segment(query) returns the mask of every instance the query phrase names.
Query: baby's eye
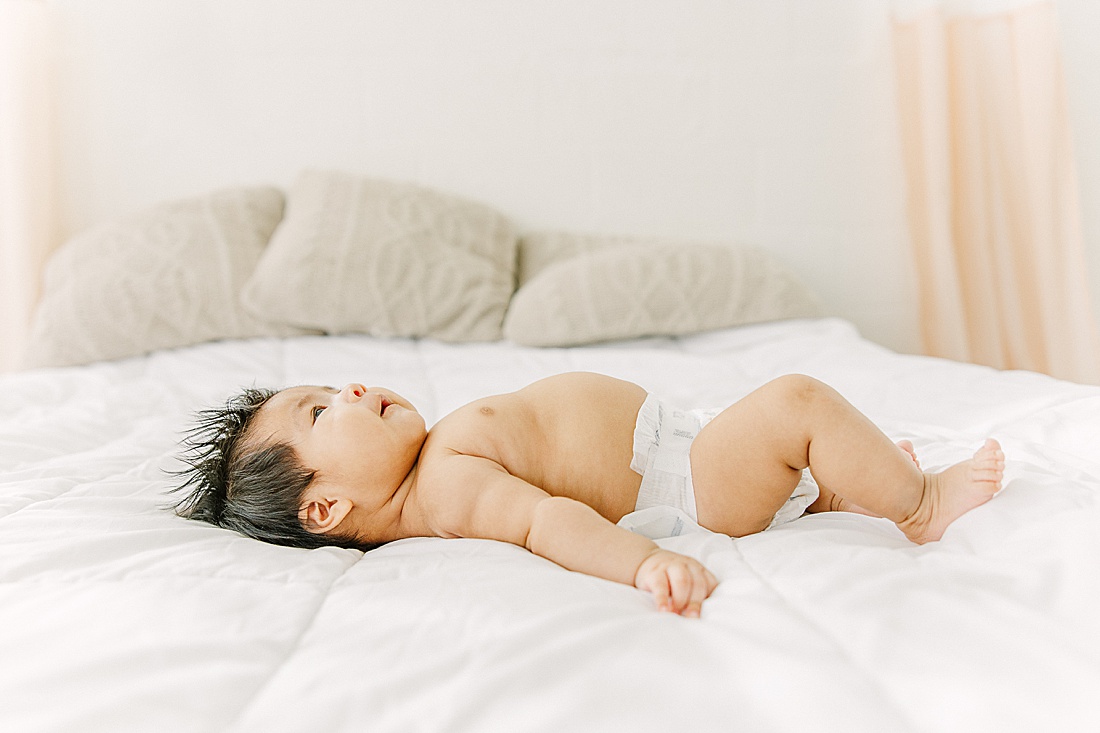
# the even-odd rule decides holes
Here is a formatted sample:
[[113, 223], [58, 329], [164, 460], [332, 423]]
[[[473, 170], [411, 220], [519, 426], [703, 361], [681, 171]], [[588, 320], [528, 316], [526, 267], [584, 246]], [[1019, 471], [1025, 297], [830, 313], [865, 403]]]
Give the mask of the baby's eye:
[[312, 418], [312, 422], [315, 423], [319, 416], [321, 412], [323, 412], [326, 406], [315, 406], [311, 412]]

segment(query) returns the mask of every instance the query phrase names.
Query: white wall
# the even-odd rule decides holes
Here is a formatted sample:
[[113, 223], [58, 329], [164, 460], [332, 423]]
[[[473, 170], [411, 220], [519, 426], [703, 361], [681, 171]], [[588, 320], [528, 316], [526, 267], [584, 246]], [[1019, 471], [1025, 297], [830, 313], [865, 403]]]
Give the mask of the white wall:
[[288, 185], [301, 167], [318, 166], [413, 180], [482, 200], [512, 216], [522, 227], [734, 240], [766, 247], [788, 262], [819, 293], [830, 312], [854, 320], [866, 336], [899, 350], [919, 352], [914, 281], [908, 252], [887, 3], [877, 0], [523, 0], [387, 0], [95, 0], [50, 0], [59, 20], [64, 229], [67, 233], [160, 200], [246, 182]]

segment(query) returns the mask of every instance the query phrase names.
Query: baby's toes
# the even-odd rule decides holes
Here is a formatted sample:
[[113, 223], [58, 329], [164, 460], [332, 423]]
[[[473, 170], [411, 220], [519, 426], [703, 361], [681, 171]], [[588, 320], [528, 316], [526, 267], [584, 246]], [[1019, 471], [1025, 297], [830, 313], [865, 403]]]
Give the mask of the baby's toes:
[[920, 464], [916, 455], [914, 446], [912, 442], [908, 440], [900, 440], [895, 444], [906, 453], [917, 467], [919, 470]]
[[990, 467], [972, 466], [970, 473], [971, 480], [989, 482], [995, 482], [999, 483], [1003, 478], [1003, 469], [996, 467]]
[[1000, 445], [998, 441], [992, 438], [988, 438], [976, 454], [978, 455], [991, 455], [996, 456], [998, 453], [1002, 459], [1003, 457], [1003, 453]]
[[994, 492], [999, 491], [1004, 473], [1003, 460], [991, 455], [982, 457], [976, 457], [971, 463], [969, 472], [971, 481], [984, 483], [991, 486]]
[[989, 466], [999, 466], [1003, 467], [1004, 458], [1004, 454], [998, 442], [990, 437], [975, 453], [972, 460], [976, 464], [984, 467]]

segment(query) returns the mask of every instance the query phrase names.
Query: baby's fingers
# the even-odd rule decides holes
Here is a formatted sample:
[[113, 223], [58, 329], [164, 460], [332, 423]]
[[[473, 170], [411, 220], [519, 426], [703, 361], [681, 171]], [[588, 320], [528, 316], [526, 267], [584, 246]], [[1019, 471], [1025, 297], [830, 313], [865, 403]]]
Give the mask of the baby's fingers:
[[661, 572], [657, 572], [652, 574], [646, 581], [647, 589], [653, 594], [657, 609], [660, 611], [665, 611], [670, 610], [670, 591], [668, 579], [665, 573]]
[[670, 566], [667, 573], [671, 590], [671, 610], [678, 614], [682, 613], [692, 599], [694, 582], [690, 570], [685, 565], [677, 563]]
[[682, 613], [685, 617], [699, 618], [703, 601], [710, 596], [718, 582], [715, 576], [703, 566], [698, 564], [693, 564], [691, 568], [692, 584], [690, 600]]

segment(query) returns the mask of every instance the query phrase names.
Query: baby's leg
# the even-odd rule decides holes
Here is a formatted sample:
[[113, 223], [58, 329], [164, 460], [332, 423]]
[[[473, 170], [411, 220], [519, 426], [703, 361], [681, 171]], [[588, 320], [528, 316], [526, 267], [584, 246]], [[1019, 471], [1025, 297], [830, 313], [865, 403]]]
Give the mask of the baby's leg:
[[793, 375], [773, 380], [718, 415], [699, 432], [690, 449], [699, 523], [709, 528], [738, 537], [765, 529], [798, 482], [802, 470], [808, 466], [820, 487], [874, 514], [891, 519], [915, 542], [935, 541], [955, 518], [989, 499], [1000, 488], [1004, 458], [995, 441], [989, 441], [970, 459], [937, 474], [923, 474], [909, 454], [895, 445], [863, 415], [831, 388], [809, 377]]
[[[837, 511], [855, 513], [880, 518], [877, 514], [857, 505], [846, 499], [833, 493], [829, 490], [819, 486], [819, 497], [806, 509], [807, 513], [815, 513]], [[912, 442], [907, 440], [897, 441], [896, 445], [910, 457], [918, 468], [920, 467]]]

